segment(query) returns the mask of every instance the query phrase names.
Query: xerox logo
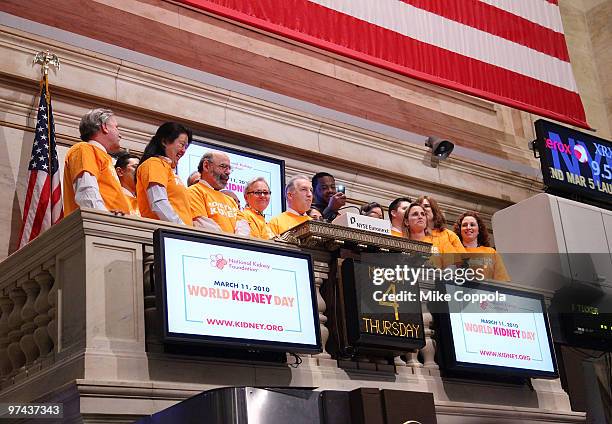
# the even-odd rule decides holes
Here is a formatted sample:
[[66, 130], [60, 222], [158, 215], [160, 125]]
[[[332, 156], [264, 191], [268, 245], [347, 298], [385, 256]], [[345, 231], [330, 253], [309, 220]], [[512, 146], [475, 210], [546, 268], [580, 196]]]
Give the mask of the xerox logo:
[[559, 141], [554, 141], [547, 137], [546, 142], [546, 147], [552, 150], [556, 150], [562, 153], [565, 153], [571, 155], [573, 154], [578, 160], [581, 163], [587, 163], [588, 157], [586, 150], [583, 146], [579, 144], [575, 145], [573, 149], [569, 144], [565, 144]]

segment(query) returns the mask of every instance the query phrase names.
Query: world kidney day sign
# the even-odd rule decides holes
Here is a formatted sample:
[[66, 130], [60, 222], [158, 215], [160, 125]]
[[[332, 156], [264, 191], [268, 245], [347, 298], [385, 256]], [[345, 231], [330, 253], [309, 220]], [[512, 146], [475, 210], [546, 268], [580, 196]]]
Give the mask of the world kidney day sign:
[[296, 258], [225, 246], [198, 243], [184, 240], [166, 239], [165, 252], [166, 262], [168, 330], [173, 333], [307, 344], [316, 344], [315, 324], [312, 312], [311, 287], [308, 262], [302, 258]]
[[[456, 361], [460, 362], [554, 372], [554, 366], [547, 335], [546, 324], [540, 301], [536, 299], [507, 294], [505, 302], [496, 302], [468, 303], [461, 312], [450, 313], [450, 318], [456, 357]], [[454, 286], [447, 286], [449, 293], [458, 289]], [[491, 293], [483, 290], [472, 289], [476, 293]]]

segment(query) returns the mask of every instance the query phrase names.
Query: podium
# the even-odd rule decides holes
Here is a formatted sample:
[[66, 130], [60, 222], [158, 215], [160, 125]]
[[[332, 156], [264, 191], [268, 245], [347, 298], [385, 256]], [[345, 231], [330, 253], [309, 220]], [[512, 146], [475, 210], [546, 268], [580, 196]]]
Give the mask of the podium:
[[209, 390], [136, 422], [138, 424], [285, 424], [401, 424], [408, 423], [437, 424], [433, 396], [429, 393], [392, 390], [381, 390], [374, 388], [361, 388], [350, 391], [331, 390], [317, 391], [308, 388], [242, 387], [234, 387]]

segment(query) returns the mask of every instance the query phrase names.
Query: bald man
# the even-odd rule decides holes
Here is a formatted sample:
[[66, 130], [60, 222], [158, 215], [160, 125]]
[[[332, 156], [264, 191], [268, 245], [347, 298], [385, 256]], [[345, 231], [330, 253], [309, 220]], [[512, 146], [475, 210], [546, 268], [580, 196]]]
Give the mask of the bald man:
[[194, 226], [217, 231], [248, 236], [250, 232], [250, 227], [233, 199], [220, 191], [226, 187], [231, 171], [231, 165], [229, 157], [225, 153], [209, 151], [202, 156], [198, 166], [198, 171], [201, 176], [199, 182], [188, 188], [192, 217]]

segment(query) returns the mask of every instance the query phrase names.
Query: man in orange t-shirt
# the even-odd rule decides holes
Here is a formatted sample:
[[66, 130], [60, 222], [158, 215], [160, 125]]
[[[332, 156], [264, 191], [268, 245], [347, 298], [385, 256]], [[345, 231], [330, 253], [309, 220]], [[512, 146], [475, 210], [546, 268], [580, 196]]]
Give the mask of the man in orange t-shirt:
[[64, 210], [67, 215], [80, 207], [85, 207], [108, 211], [118, 214], [130, 214], [130, 206], [124, 194], [111, 157], [109, 153], [119, 152], [121, 135], [113, 112], [107, 109], [94, 109], [86, 113], [82, 118], [79, 126], [81, 142], [77, 143], [70, 148], [66, 155], [64, 169]]
[[201, 176], [199, 182], [189, 187], [188, 192], [191, 211], [194, 226], [216, 231], [247, 236], [250, 234], [250, 227], [233, 199], [220, 191], [227, 185], [231, 171], [231, 165], [229, 157], [225, 153], [212, 151], [204, 154], [199, 163], [198, 170]]
[[402, 228], [403, 228], [404, 216], [406, 211], [409, 207], [411, 203], [411, 199], [407, 197], [400, 197], [392, 201], [388, 209], [389, 214], [389, 218], [391, 222], [391, 235], [398, 237], [403, 237]]
[[313, 198], [313, 192], [311, 180], [301, 174], [290, 179], [286, 186], [285, 192], [287, 203], [287, 210], [284, 212], [272, 218], [269, 224], [270, 229], [276, 234], [279, 235], [302, 223], [313, 219], [305, 213], [310, 209]]
[[140, 162], [140, 158], [130, 153], [125, 153], [116, 158], [115, 169], [119, 178], [123, 192], [127, 199], [131, 209], [131, 214], [139, 216], [140, 215], [136, 196], [136, 170]]

